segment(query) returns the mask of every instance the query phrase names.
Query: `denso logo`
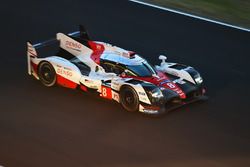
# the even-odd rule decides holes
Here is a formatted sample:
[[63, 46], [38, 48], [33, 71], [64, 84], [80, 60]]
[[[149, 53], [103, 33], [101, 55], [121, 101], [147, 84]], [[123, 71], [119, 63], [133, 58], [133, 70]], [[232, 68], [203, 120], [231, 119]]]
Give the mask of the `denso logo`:
[[78, 42], [66, 41], [65, 45], [67, 45], [65, 46], [71, 48], [76, 49], [80, 49], [81, 48], [81, 44], [77, 43]]

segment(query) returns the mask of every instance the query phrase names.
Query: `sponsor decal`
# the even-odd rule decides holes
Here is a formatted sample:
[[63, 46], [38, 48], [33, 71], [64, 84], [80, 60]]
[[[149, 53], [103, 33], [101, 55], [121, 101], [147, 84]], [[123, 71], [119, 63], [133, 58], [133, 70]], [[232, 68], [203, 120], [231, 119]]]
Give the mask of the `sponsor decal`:
[[112, 98], [112, 91], [110, 87], [102, 86], [101, 87], [101, 92], [100, 96], [104, 98], [109, 99], [111, 100]]
[[147, 98], [143, 97], [141, 97], [140, 100], [143, 101], [148, 101]]
[[70, 68], [64, 67], [65, 71], [66, 70], [72, 71]]
[[111, 87], [112, 89], [117, 90], [119, 89], [119, 84], [113, 84], [112, 82]]
[[114, 86], [119, 86], [119, 83], [117, 82], [112, 82], [112, 84], [116, 85]]
[[88, 88], [94, 89], [98, 89], [98, 86], [94, 85], [91, 85], [87, 87], [90, 87]]
[[143, 112], [149, 114], [157, 114], [159, 112], [157, 110], [147, 109], [143, 109]]
[[143, 92], [139, 92], [138, 91], [139, 95], [145, 96], [147, 94]]
[[85, 79], [84, 82], [86, 83], [93, 84], [95, 82], [92, 80]]
[[118, 88], [120, 84], [117, 82], [112, 81], [111, 86], [113, 89], [118, 89]]
[[58, 68], [57, 71], [58, 74], [68, 77], [72, 77], [73, 75], [73, 73], [71, 71], [60, 68]]
[[78, 52], [82, 51], [80, 50], [81, 48], [82, 47], [80, 43], [77, 42], [67, 41], [65, 43], [66, 48], [67, 48], [78, 51]]
[[113, 91], [112, 92], [112, 97], [115, 101], [119, 102], [119, 94]]
[[160, 109], [160, 107], [156, 106], [141, 106], [143, 107], [142, 112], [149, 114], [157, 114]]

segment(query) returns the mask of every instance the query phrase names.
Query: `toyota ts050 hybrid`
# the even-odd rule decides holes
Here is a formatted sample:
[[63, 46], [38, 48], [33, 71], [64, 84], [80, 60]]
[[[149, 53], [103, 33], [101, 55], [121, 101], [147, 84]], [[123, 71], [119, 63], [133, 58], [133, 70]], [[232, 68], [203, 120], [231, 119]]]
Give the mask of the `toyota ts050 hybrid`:
[[[69, 34], [57, 33], [56, 38], [40, 43], [32, 45], [29, 41], [27, 44], [28, 75], [32, 75], [44, 85], [48, 87], [59, 85], [73, 89], [79, 89], [85, 92], [93, 93], [103, 98], [115, 101], [119, 103], [128, 111], [133, 112], [138, 111], [147, 114], [153, 114], [153, 115], [165, 113], [172, 109], [183, 105], [192, 102], [199, 100], [204, 97], [205, 91], [203, 87], [203, 80], [199, 73], [192, 67], [176, 63], [172, 63], [166, 62], [166, 57], [162, 55], [158, 57], [162, 62], [154, 67], [143, 58], [134, 52], [126, 50], [110, 44], [91, 40], [87, 32], [83, 26], [80, 26], [80, 30]], [[53, 44], [57, 50], [47, 55], [40, 53], [42, 49], [48, 50]]]

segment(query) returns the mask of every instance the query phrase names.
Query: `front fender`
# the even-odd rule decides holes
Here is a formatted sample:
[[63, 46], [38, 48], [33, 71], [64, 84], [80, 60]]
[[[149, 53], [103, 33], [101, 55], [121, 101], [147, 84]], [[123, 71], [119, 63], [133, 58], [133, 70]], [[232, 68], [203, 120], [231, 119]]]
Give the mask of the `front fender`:
[[[199, 74], [193, 67], [181, 65], [174, 63], [166, 63], [159, 66], [156, 66], [156, 69], [159, 71], [175, 76], [190, 82], [194, 84], [196, 84], [195, 79], [194, 80], [195, 73]], [[183, 68], [176, 68], [174, 67], [178, 65], [181, 66], [183, 66]]]
[[139, 101], [147, 104], [151, 104], [150, 100], [142, 84], [144, 82], [139, 81], [135, 81], [134, 79], [125, 78], [127, 79], [121, 78], [117, 78], [112, 80], [111, 85], [112, 89], [116, 90], [116, 91], [120, 92], [121, 88], [124, 86], [130, 86], [136, 91], [139, 98]]

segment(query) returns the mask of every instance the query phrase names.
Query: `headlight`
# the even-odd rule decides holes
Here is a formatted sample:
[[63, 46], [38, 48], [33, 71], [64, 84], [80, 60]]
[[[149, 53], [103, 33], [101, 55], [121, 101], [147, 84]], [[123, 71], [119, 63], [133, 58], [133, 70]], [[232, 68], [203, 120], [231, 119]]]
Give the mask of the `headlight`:
[[203, 81], [202, 77], [198, 74], [198, 75], [195, 76], [195, 81], [197, 84], [201, 84]]
[[162, 98], [163, 96], [163, 95], [160, 89], [158, 88], [156, 88], [151, 91], [151, 96], [154, 98]]

